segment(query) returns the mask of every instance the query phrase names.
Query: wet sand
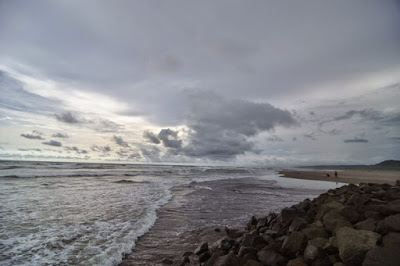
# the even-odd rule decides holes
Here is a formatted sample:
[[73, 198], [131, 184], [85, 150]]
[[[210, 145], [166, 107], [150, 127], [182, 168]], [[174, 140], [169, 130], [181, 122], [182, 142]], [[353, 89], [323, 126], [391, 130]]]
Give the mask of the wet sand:
[[[176, 262], [182, 258], [182, 254], [187, 251], [193, 251], [202, 242], [212, 243], [226, 234], [224, 230], [225, 225], [231, 228], [243, 228], [252, 216], [266, 215], [270, 212], [275, 212], [299, 202], [307, 198], [313, 198], [320, 194], [323, 190], [318, 190], [283, 188], [276, 185], [274, 181], [259, 180], [251, 178], [211, 181], [174, 187], [172, 191], [173, 196], [172, 200], [158, 211], [158, 219], [150, 231], [140, 238], [137, 242], [133, 252], [125, 257], [119, 266], [145, 266], [163, 265], [162, 260], [166, 258]], [[214, 231], [217, 227], [219, 232]]]
[[[358, 184], [361, 183], [385, 183], [394, 184], [396, 180], [400, 180], [400, 171], [373, 170], [338, 170], [338, 178], [334, 178], [334, 170], [283, 170], [278, 172], [285, 177], [291, 178], [312, 180], [327, 181]], [[327, 173], [329, 173], [331, 177], [327, 177]]]

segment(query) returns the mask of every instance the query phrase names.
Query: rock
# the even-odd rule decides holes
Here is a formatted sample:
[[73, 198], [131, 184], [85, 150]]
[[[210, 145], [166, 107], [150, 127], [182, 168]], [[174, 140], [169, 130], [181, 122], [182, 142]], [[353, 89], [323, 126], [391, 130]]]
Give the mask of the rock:
[[300, 213], [299, 210], [296, 209], [292, 207], [290, 208], [284, 208], [278, 216], [278, 218], [279, 222], [285, 226], [289, 224], [293, 221], [294, 218], [298, 217]]
[[217, 253], [213, 253], [211, 257], [211, 259], [210, 257], [204, 265], [205, 266], [215, 266], [216, 264], [216, 263], [220, 257], [221, 256], [219, 252], [215, 252]]
[[400, 188], [400, 180], [396, 180], [396, 186], [399, 186]]
[[237, 257], [235, 254], [231, 253], [228, 254], [220, 257], [218, 259], [213, 266], [242, 266], [244, 263], [244, 259], [242, 258]]
[[211, 251], [215, 252], [216, 250], [220, 250], [225, 253], [228, 253], [229, 251], [232, 247], [232, 243], [226, 238], [222, 238], [213, 243], [212, 248], [211, 246]]
[[304, 218], [300, 217], [296, 217], [292, 222], [290, 225], [289, 230], [289, 232], [298, 231], [304, 228], [308, 223]]
[[357, 209], [357, 208], [349, 206], [345, 206], [345, 207], [339, 210], [339, 213], [345, 218], [353, 224], [363, 220], [364, 217], [363, 216]]
[[243, 236], [244, 232], [240, 230], [236, 229], [231, 229], [227, 227], [225, 227], [225, 231], [230, 238], [234, 238], [235, 239], [240, 237]]
[[338, 262], [342, 262], [341, 261], [340, 257], [338, 253], [331, 255], [328, 256], [330, 263], [330, 264], [334, 264]]
[[264, 264], [262, 265], [273, 266], [282, 265], [286, 265], [287, 261], [287, 259], [281, 255], [271, 250], [262, 250], [257, 253], [257, 257], [260, 262]]
[[305, 235], [301, 232], [295, 231], [290, 234], [290, 235], [286, 237], [282, 245], [282, 251], [286, 254], [290, 256], [294, 256], [298, 253], [302, 253], [304, 250], [306, 243], [306, 239]]
[[168, 258], [164, 258], [161, 262], [162, 264], [169, 265], [173, 264], [173, 261], [172, 260]]
[[238, 254], [239, 257], [243, 257], [247, 254], [257, 254], [258, 250], [257, 249], [252, 247], [247, 247], [243, 246], [241, 247], [240, 248]]
[[387, 215], [391, 215], [400, 213], [400, 201], [399, 199], [388, 202], [387, 204], [374, 206], [375, 207], [374, 209], [380, 213], [387, 216]]
[[383, 246], [385, 247], [394, 248], [398, 248], [400, 251], [400, 233], [393, 232], [389, 232], [388, 234], [383, 237], [382, 242]]
[[287, 264], [287, 266], [307, 266], [307, 264], [302, 257], [298, 257], [298, 258], [290, 260]]
[[221, 229], [219, 228], [215, 228], [214, 231], [217, 232], [221, 232]]
[[198, 246], [194, 252], [197, 255], [199, 255], [207, 251], [208, 251], [208, 243], [206, 242], [201, 243], [199, 246]]
[[310, 239], [316, 238], [319, 237], [326, 238], [328, 237], [328, 233], [326, 231], [323, 226], [319, 226], [314, 224], [311, 224], [302, 230], [302, 231], [307, 238]]
[[193, 255], [194, 253], [190, 251], [186, 251], [188, 252], [184, 252], [182, 256], [183, 257], [187, 257]]
[[400, 230], [400, 214], [395, 214], [397, 215], [392, 215], [387, 217], [378, 223], [376, 231], [383, 234], [389, 233], [387, 232], [391, 231], [395, 231], [399, 232]]
[[400, 263], [400, 255], [399, 248], [376, 247], [375, 247], [368, 251], [365, 258], [364, 262], [361, 264], [364, 266], [398, 266]]
[[338, 263], [334, 263], [333, 266], [344, 266], [346, 265], [341, 262], [336, 262]]
[[210, 258], [211, 258], [212, 255], [211, 254], [209, 251], [206, 251], [202, 253], [201, 254], [199, 257], [199, 262], [204, 262], [208, 260]]
[[304, 252], [304, 258], [306, 262], [310, 263], [318, 259], [318, 258], [322, 258], [325, 253], [324, 249], [323, 249], [328, 242], [328, 240], [324, 238], [316, 238], [309, 241], [308, 242], [307, 246]]
[[380, 238], [380, 235], [374, 232], [363, 230], [357, 230], [347, 227], [341, 227], [336, 233], [336, 241], [339, 251], [340, 257], [345, 264], [355, 265], [361, 264], [364, 259], [365, 255], [371, 248], [375, 247], [377, 242]]
[[246, 266], [263, 266], [263, 264], [255, 260], [247, 260], [245, 264], [243, 265]]
[[258, 221], [256, 225], [256, 228], [259, 228], [267, 226], [267, 217], [262, 218], [258, 219]]
[[243, 246], [251, 247], [253, 243], [253, 241], [255, 238], [255, 236], [250, 234], [245, 234], [243, 237], [243, 239], [241, 243], [242, 247]]
[[356, 224], [354, 226], [355, 229], [362, 230], [375, 231], [376, 225], [376, 221], [374, 219], [370, 218], [367, 219]]
[[337, 230], [342, 227], [352, 227], [352, 224], [342, 216], [338, 210], [331, 210], [331, 211], [324, 215], [323, 218], [323, 224], [325, 228], [328, 232], [333, 233]]
[[258, 222], [256, 218], [254, 217], [256, 216], [252, 216], [250, 220], [247, 225], [247, 229], [250, 230], [251, 230], [256, 227], [256, 226]]
[[278, 235], [278, 231], [272, 230], [266, 230], [266, 232], [265, 230], [263, 234], [266, 235], [268, 235], [272, 237], [276, 237]]
[[322, 220], [323, 216], [332, 210], [338, 210], [342, 208], [343, 208], [343, 204], [341, 202], [337, 201], [332, 201], [324, 204], [319, 208], [314, 220], [316, 221], [318, 220]]

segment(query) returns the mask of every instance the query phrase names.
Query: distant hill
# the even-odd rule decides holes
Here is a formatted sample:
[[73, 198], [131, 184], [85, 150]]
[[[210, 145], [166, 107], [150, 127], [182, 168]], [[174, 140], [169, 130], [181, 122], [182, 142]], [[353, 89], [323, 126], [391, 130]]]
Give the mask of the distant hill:
[[386, 160], [377, 164], [371, 165], [325, 165], [307, 166], [300, 167], [303, 168], [324, 169], [334, 169], [347, 170], [345, 169], [352, 170], [363, 170], [367, 169], [376, 170], [399, 170], [400, 172], [400, 161], [398, 160]]

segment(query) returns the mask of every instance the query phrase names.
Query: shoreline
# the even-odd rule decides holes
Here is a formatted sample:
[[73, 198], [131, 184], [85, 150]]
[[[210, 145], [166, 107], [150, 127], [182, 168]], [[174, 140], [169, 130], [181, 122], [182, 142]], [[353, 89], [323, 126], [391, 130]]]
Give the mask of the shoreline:
[[[277, 172], [281, 177], [308, 180], [313, 180], [333, 182], [358, 184], [363, 183], [374, 183], [383, 184], [381, 183], [395, 184], [396, 180], [400, 180], [400, 171], [373, 170], [337, 170], [338, 174], [338, 178], [334, 178], [334, 170], [294, 170], [285, 169]], [[327, 173], [329, 173], [331, 177], [327, 177]]]
[[311, 265], [332, 265], [336, 266], [353, 265], [375, 266], [380, 265], [397, 265], [400, 260], [399, 250], [400, 246], [400, 179], [394, 185], [373, 183], [357, 185], [351, 184], [335, 189], [331, 189], [312, 200], [307, 199], [290, 207], [285, 208], [277, 213], [271, 213], [264, 217], [258, 218], [252, 217], [244, 229], [226, 229], [224, 237], [213, 243], [207, 242], [200, 243], [195, 250], [183, 253], [182, 259], [173, 264], [178, 266], [193, 265], [218, 266], [236, 266], [245, 265], [249, 266], [278, 265], [302, 266]]

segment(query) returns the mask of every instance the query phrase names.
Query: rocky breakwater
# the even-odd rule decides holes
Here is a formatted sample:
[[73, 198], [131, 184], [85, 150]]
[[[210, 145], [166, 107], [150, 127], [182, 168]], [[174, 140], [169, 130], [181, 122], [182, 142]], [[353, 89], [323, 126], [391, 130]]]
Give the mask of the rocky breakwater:
[[310, 265], [396, 265], [400, 265], [400, 181], [396, 181], [396, 185], [382, 184], [362, 184], [358, 186], [350, 184], [327, 192], [312, 200], [307, 199], [300, 203], [291, 207], [283, 209], [279, 214], [271, 213], [265, 217], [258, 218], [252, 217], [245, 229], [241, 230], [225, 228], [226, 236], [214, 243], [201, 243], [194, 252], [185, 252], [181, 260], [175, 265], [234, 266], [289, 265], [293, 266]]

